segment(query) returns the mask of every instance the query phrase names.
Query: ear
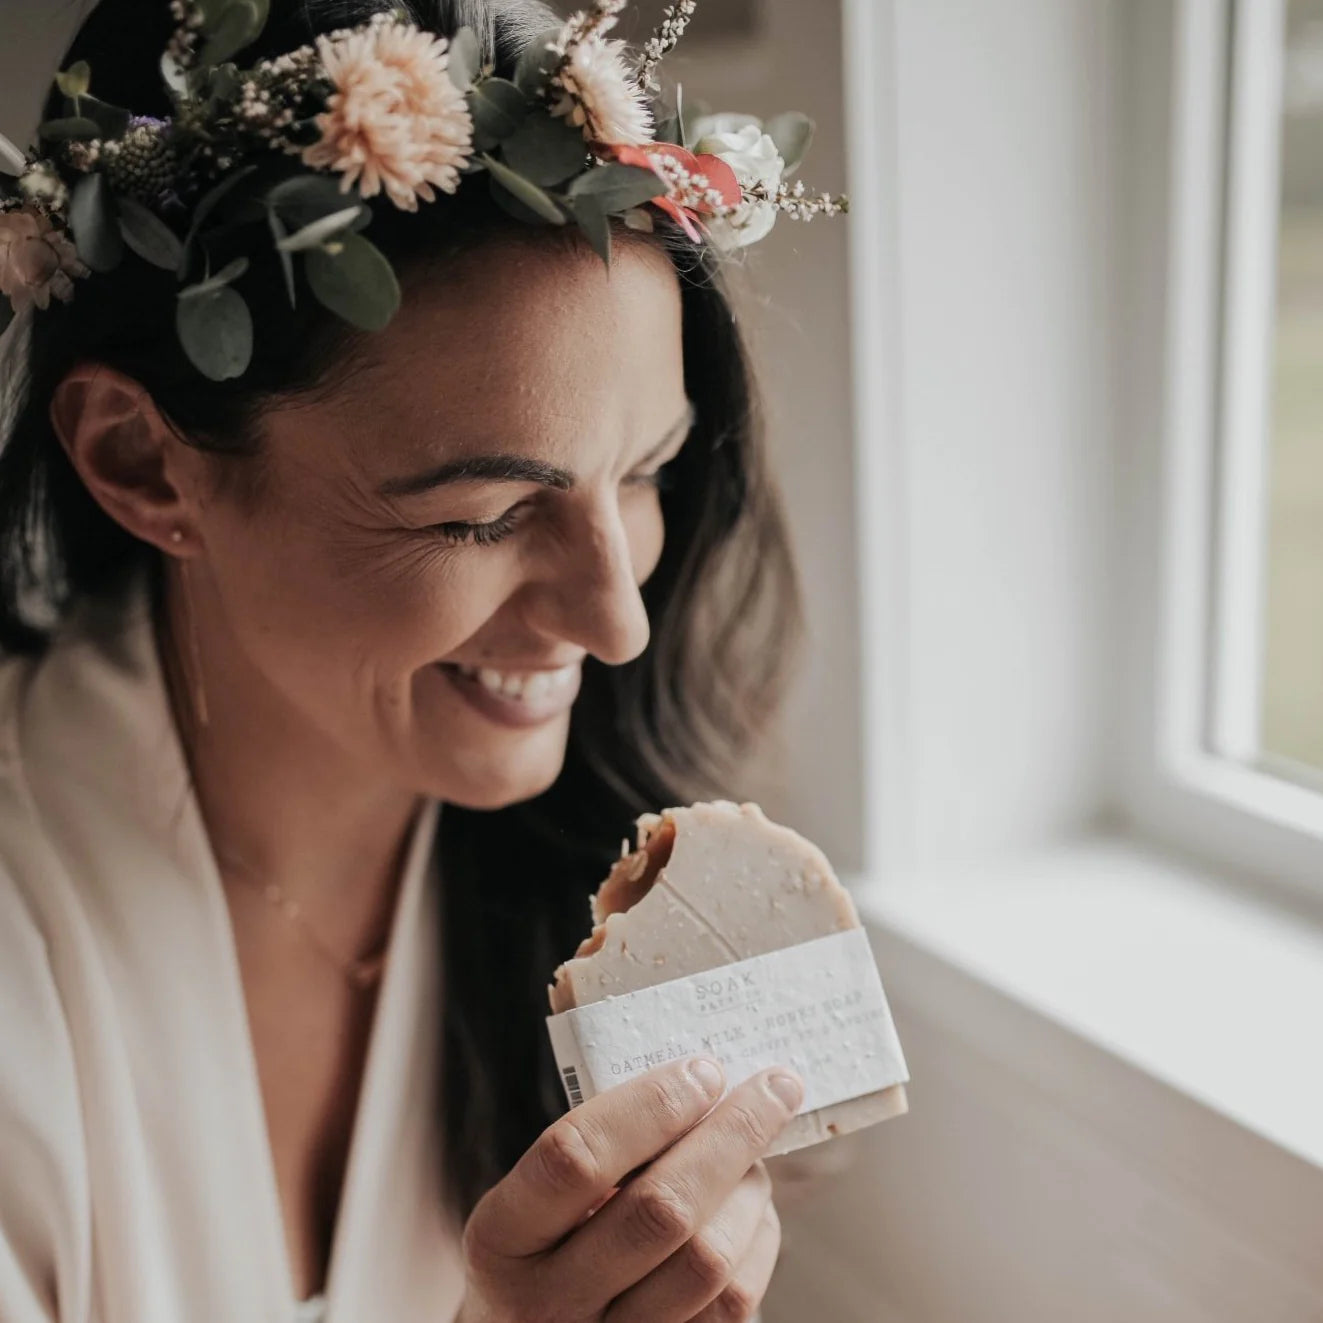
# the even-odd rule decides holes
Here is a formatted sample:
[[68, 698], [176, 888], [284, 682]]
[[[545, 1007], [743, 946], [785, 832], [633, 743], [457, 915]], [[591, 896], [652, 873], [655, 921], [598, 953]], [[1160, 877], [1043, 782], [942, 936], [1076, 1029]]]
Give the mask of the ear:
[[99, 364], [81, 364], [70, 371], [55, 389], [50, 408], [51, 423], [71, 462], [92, 496], [111, 518], [136, 537], [176, 555], [196, 540], [197, 495], [203, 456], [180, 438], [141, 385], [121, 372]]

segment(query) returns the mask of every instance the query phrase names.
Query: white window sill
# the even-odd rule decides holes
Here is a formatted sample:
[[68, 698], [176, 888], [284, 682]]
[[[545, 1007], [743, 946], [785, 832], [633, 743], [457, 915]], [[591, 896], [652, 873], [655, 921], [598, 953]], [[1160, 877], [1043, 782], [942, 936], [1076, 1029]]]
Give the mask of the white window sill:
[[[1323, 1169], [1323, 927], [1131, 840], [1101, 837], [1024, 858], [998, 861], [912, 882], [858, 882], [853, 889], [862, 915], [878, 937], [885, 983], [887, 940], [894, 939], [929, 956], [922, 987], [902, 990], [911, 1003], [919, 993], [924, 1011], [1001, 1055], [1037, 1050], [1004, 1040], [1016, 1031], [968, 996], [969, 980], [995, 991], [1317, 1169]], [[1049, 1077], [1055, 1064], [1040, 1055], [1023, 1064]], [[950, 970], [954, 979], [931, 978], [933, 968]]]

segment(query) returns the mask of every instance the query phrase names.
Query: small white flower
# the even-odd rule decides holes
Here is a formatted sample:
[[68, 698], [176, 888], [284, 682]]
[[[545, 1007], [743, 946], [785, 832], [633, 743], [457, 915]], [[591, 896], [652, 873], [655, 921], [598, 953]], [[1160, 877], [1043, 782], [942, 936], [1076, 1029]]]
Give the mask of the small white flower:
[[70, 199], [67, 187], [51, 165], [47, 162], [39, 162], [27, 168], [17, 181], [20, 192], [30, 201], [43, 204], [53, 211], [62, 212]]
[[[761, 183], [772, 193], [780, 184], [785, 165], [772, 138], [763, 132], [759, 121], [750, 116], [720, 115], [697, 121], [694, 128], [704, 134], [693, 145], [694, 153], [715, 155], [731, 167], [743, 189]], [[765, 237], [775, 222], [778, 208], [772, 203], [746, 200], [728, 216], [710, 218], [706, 225], [713, 240], [724, 249], [749, 245]]]

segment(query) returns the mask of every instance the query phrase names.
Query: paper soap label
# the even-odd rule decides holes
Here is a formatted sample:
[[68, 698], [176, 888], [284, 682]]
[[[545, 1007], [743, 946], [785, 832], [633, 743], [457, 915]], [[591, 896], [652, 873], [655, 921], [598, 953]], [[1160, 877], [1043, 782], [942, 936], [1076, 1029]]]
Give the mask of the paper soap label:
[[572, 1107], [667, 1061], [703, 1053], [721, 1060], [731, 1087], [772, 1065], [789, 1065], [806, 1082], [801, 1112], [808, 1112], [908, 1081], [907, 1069], [865, 930], [851, 929], [607, 999], [547, 1017], [553, 1051]]

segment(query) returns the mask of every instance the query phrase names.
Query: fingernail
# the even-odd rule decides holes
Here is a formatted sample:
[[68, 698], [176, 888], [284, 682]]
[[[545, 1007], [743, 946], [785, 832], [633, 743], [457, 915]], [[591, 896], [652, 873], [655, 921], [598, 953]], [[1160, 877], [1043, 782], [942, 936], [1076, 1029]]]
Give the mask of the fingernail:
[[709, 1098], [714, 1098], [720, 1095], [724, 1087], [724, 1073], [719, 1063], [713, 1059], [706, 1057], [695, 1057], [688, 1062], [688, 1071]]
[[803, 1098], [803, 1083], [797, 1074], [783, 1070], [776, 1070], [766, 1077], [766, 1086], [792, 1115], [798, 1108]]

